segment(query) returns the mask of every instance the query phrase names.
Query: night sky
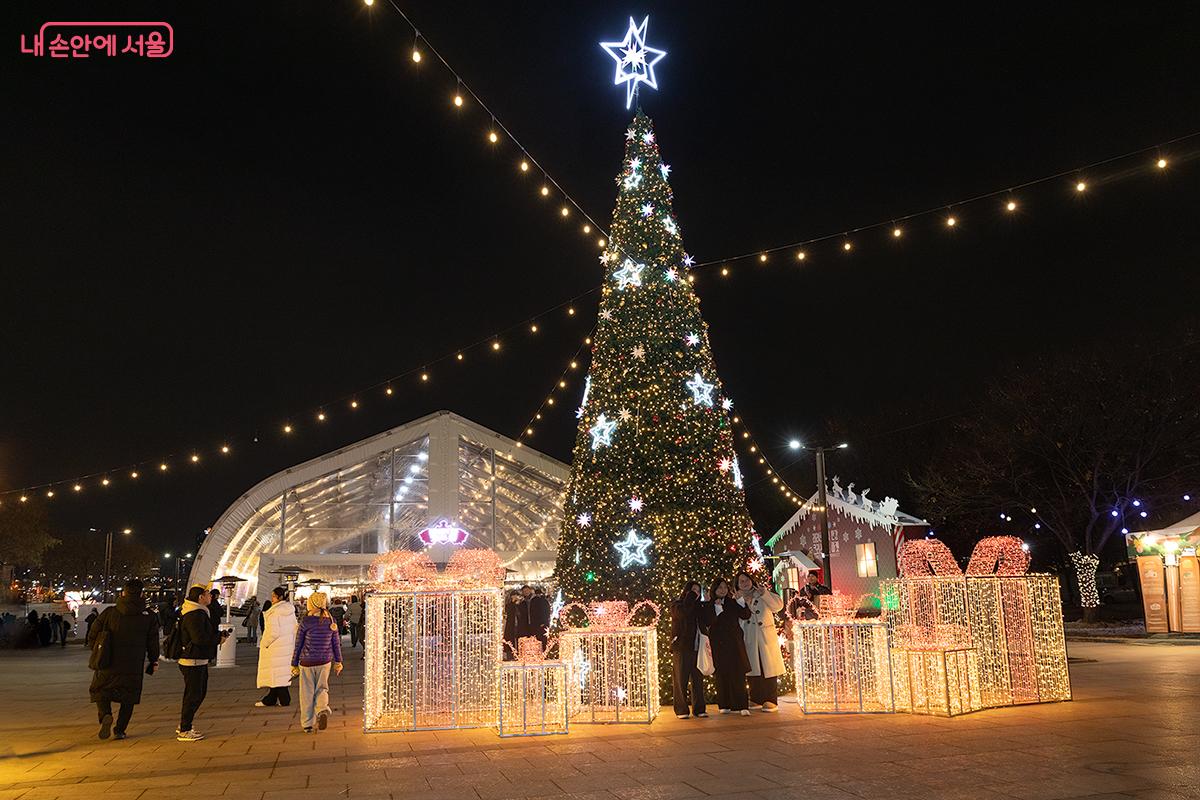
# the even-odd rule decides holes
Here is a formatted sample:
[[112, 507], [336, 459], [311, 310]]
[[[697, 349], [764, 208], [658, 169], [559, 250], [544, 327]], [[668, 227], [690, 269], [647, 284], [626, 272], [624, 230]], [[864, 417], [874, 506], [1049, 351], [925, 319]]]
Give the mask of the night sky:
[[[0, 138], [3, 388], [0, 392], [0, 491], [152, 461], [135, 487], [119, 469], [106, 490], [92, 477], [79, 495], [59, 486], [51, 517], [59, 528], [129, 526], [154, 549], [190, 550], [196, 535], [255, 482], [291, 465], [444, 407], [512, 437], [520, 432], [591, 328], [595, 294], [546, 314], [535, 337], [524, 327], [503, 335], [499, 355], [487, 349], [493, 334], [594, 288], [602, 279], [595, 242], [536, 193], [541, 180], [518, 173], [519, 148], [485, 141], [491, 120], [471, 103], [454, 110], [455, 78], [432, 59], [411, 63], [412, 32], [385, 0], [229, 3], [5, 2]], [[669, 52], [657, 68], [661, 91], [642, 94], [668, 163], [685, 246], [701, 263], [897, 218], [1200, 131], [1200, 15], [1184, 6], [999, 6], [951, 12], [838, 4], [492, 3], [454, 8], [443, 2], [399, 4], [526, 148], [599, 223], [608, 226], [629, 116], [599, 40], [622, 38], [629, 15], [651, 14], [648, 42]], [[911, 505], [901, 470], [919, 470], [927, 444], [992, 381], [1036, 354], [1071, 352], [1103, 337], [1148, 335], [1195, 314], [1200, 256], [1199, 137], [1163, 150], [1171, 168], [1153, 170], [1153, 153], [1081, 173], [1090, 190], [1077, 197], [1073, 174], [1017, 193], [1020, 213], [1004, 215], [999, 197], [952, 209], [960, 224], [948, 232], [943, 211], [908, 221], [898, 242], [886, 227], [855, 235], [849, 257], [836, 239], [810, 246], [803, 266], [786, 254], [701, 270], [696, 279], [722, 380], [758, 439], [798, 488], [813, 486], [811, 459], [788, 454], [787, 439], [847, 438], [853, 447], [831, 458], [830, 472]], [[19, 55], [19, 39], [50, 19], [165, 19], [176, 28], [176, 52], [170, 58], [61, 61]], [[569, 459], [580, 385], [576, 379], [529, 445]], [[758, 528], [770, 534], [792, 509], [759, 482], [749, 493]], [[479, 341], [461, 364], [433, 360]]]

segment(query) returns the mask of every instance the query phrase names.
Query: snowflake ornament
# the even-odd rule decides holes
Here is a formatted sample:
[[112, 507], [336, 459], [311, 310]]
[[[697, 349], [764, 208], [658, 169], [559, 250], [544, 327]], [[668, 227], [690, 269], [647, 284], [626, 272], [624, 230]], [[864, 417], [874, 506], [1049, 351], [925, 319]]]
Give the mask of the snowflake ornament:
[[669, 282], [676, 282], [678, 275], [677, 271], [673, 268], [669, 268], [665, 271], [664, 276], [665, 280]]
[[621, 408], [618, 413], [618, 417], [621, 422], [629, 422], [632, 418], [632, 413], [626, 408]]
[[689, 346], [695, 346], [699, 345], [700, 341], [700, 337], [695, 333], [689, 333], [685, 338], [685, 343]]
[[647, 218], [653, 215], [654, 211], [654, 206], [648, 203], [643, 205], [641, 209], [641, 213], [643, 217]]
[[723, 410], [728, 411], [732, 409], [734, 404], [731, 398], [723, 398], [721, 402], [721, 406]]
[[637, 134], [636, 133], [635, 128], [631, 127], [626, 130], [626, 139], [630, 141], [634, 140]]
[[612, 319], [612, 314], [611, 310], [607, 309], [603, 309], [599, 315], [600, 319], [607, 321]]
[[628, 505], [632, 513], [639, 513], [642, 509], [644, 505], [644, 501], [640, 497], [634, 496], [628, 501]]
[[632, 348], [631, 353], [632, 357], [638, 360], [644, 360], [645, 356], [645, 351], [642, 345], [639, 344]]
[[577, 517], [577, 524], [581, 527], [587, 528], [591, 523], [591, 515], [586, 512], [582, 512]]
[[660, 172], [663, 179], [666, 180], [671, 172], [671, 166], [667, 164], [660, 164]]
[[672, 217], [664, 217], [662, 224], [664, 229], [669, 233], [673, 235], [678, 235], [678, 226]]
[[651, 144], [655, 141], [655, 137], [652, 131], [647, 131], [642, 137], [643, 142], [647, 144]]
[[724, 457], [718, 463], [718, 468], [721, 473], [729, 472], [733, 466], [733, 460], [728, 457]]
[[689, 268], [693, 266], [695, 262], [693, 257], [685, 253], [683, 260], [682, 265]]

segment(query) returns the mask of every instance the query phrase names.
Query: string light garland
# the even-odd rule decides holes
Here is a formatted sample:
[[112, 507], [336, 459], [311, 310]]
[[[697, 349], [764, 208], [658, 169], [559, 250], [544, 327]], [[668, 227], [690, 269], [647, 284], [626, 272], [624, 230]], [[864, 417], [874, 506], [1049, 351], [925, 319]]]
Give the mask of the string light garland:
[[[395, 386], [415, 377], [422, 384], [430, 382], [432, 368], [443, 364], [464, 362], [466, 353], [482, 350], [494, 355], [500, 352], [502, 342], [519, 330], [526, 329], [532, 334], [540, 333], [546, 321], [574, 319], [576, 304], [599, 291], [600, 287], [594, 287], [524, 319], [437, 356], [416, 368], [411, 368], [370, 385], [342, 395], [319, 405], [312, 411], [295, 414], [293, 420], [308, 419], [323, 424], [331, 418], [327, 408], [345, 407], [351, 413], [360, 410], [368, 397], [381, 392], [385, 400], [396, 397]], [[182, 459], [199, 468], [203, 461], [203, 451], [190, 450], [167, 454], [163, 457], [149, 458], [88, 473], [7, 490], [0, 491], [0, 504], [10, 496], [21, 497], [20, 502], [27, 502], [31, 496], [40, 493], [46, 500], [57, 497], [55, 490], [61, 487], [70, 487], [77, 498], [89, 497], [88, 488], [104, 489], [116, 485], [120, 476], [127, 475], [130, 482], [137, 482], [144, 470], [156, 465], [159, 474], [168, 474], [172, 463]], [[275, 429], [285, 436], [299, 435], [299, 422], [288, 420]], [[234, 453], [228, 439], [212, 449], [214, 454], [225, 457]], [[590, 331], [570, 363], [575, 364], [583, 351], [592, 343]], [[540, 414], [546, 402], [553, 405], [553, 392], [534, 415]], [[561, 383], [572, 367], [568, 367], [556, 382]], [[245, 437], [256, 442], [261, 438], [257, 433]]]
[[[807, 261], [813, 246], [830, 241], [841, 240], [841, 251], [850, 253], [854, 247], [851, 237], [886, 228], [890, 239], [898, 241], [907, 230], [900, 227], [901, 223], [937, 215], [941, 216], [943, 229], [954, 230], [960, 221], [958, 214], [948, 214], [946, 209], [957, 209], [996, 202], [997, 197], [1002, 199], [1001, 210], [1010, 215], [1020, 208], [1015, 192], [1071, 178], [1071, 194], [1082, 195], [1091, 188], [1086, 178], [1077, 177], [1082, 174], [1092, 174], [1101, 168], [1119, 161], [1138, 161], [1144, 165], [1143, 171], [1161, 172], [1169, 166], [1168, 160], [1159, 154], [1164, 150], [1200, 136], [1200, 130], [1158, 143], [1092, 162], [1083, 166], [1060, 171], [1020, 183], [900, 216], [894, 216], [875, 222], [770, 247], [753, 249], [735, 255], [696, 262], [696, 268], [719, 266], [721, 276], [730, 275], [729, 264], [750, 259], [766, 263], [770, 254], [794, 251], [796, 260]], [[1172, 162], [1194, 160], [1200, 153], [1189, 153], [1185, 156], [1176, 158]], [[1147, 160], [1147, 154], [1153, 155], [1153, 160]]]

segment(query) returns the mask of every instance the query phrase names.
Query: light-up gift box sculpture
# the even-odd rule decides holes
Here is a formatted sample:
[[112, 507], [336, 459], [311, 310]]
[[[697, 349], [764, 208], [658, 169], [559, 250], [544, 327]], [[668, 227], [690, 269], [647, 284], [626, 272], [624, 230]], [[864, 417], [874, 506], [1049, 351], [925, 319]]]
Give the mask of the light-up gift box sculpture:
[[897, 711], [945, 716], [954, 716], [984, 709], [981, 692], [979, 661], [976, 649], [968, 644], [969, 634], [966, 629], [944, 624], [931, 630], [914, 626], [901, 626], [893, 632], [892, 664], [895, 705]]
[[798, 701], [804, 713], [890, 713], [894, 711], [892, 680], [887, 627], [880, 619], [856, 619], [855, 615], [862, 598], [857, 595], [820, 595], [819, 619], [793, 621], [793, 654]]
[[935, 639], [948, 628], [966, 631], [965, 645], [975, 648], [980, 680], [980, 693], [984, 707], [1069, 700], [1071, 696], [1058, 584], [1055, 576], [1026, 573], [1028, 558], [1017, 537], [988, 537], [977, 543], [965, 576], [944, 544], [934, 539], [906, 541], [900, 555], [901, 578], [881, 581], [881, 604], [896, 646], [898, 629], [923, 630], [926, 639]]
[[[547, 660], [545, 656], [551, 647], [544, 647], [536, 637], [522, 637], [519, 641], [512, 661], [504, 661], [500, 666], [500, 708], [498, 733], [502, 737], [568, 734], [568, 719], [567, 666], [560, 660]], [[512, 649], [506, 642], [504, 647]]]
[[[604, 601], [592, 604], [584, 610], [587, 616], [587, 627], [565, 629], [560, 638], [560, 658], [567, 666], [570, 719], [576, 723], [651, 723], [659, 712], [657, 633], [654, 623], [639, 626], [632, 623], [633, 617], [642, 606], [649, 607], [658, 616], [657, 605], [644, 600], [631, 609], [626, 601]], [[580, 604], [573, 603], [563, 607], [560, 617], [574, 607], [583, 608]]]
[[492, 727], [498, 724], [502, 625], [502, 582], [504, 571], [497, 556], [492, 550], [472, 549], [456, 551], [442, 573], [423, 553], [397, 551], [381, 555], [371, 566], [376, 589], [367, 596], [364, 705], [364, 731], [373, 732]]

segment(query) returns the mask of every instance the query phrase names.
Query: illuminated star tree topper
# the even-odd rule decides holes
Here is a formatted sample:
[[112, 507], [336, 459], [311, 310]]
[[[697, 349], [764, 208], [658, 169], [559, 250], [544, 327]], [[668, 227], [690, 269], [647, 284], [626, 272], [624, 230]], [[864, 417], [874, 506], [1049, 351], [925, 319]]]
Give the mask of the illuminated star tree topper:
[[640, 84], [644, 84], [654, 89], [658, 89], [654, 71], [655, 64], [667, 55], [665, 51], [646, 46], [645, 40], [648, 23], [648, 15], [639, 26], [631, 16], [625, 38], [618, 42], [601, 42], [600, 46], [616, 61], [614, 84], [619, 86], [624, 82], [627, 92], [627, 109], [631, 108]]

